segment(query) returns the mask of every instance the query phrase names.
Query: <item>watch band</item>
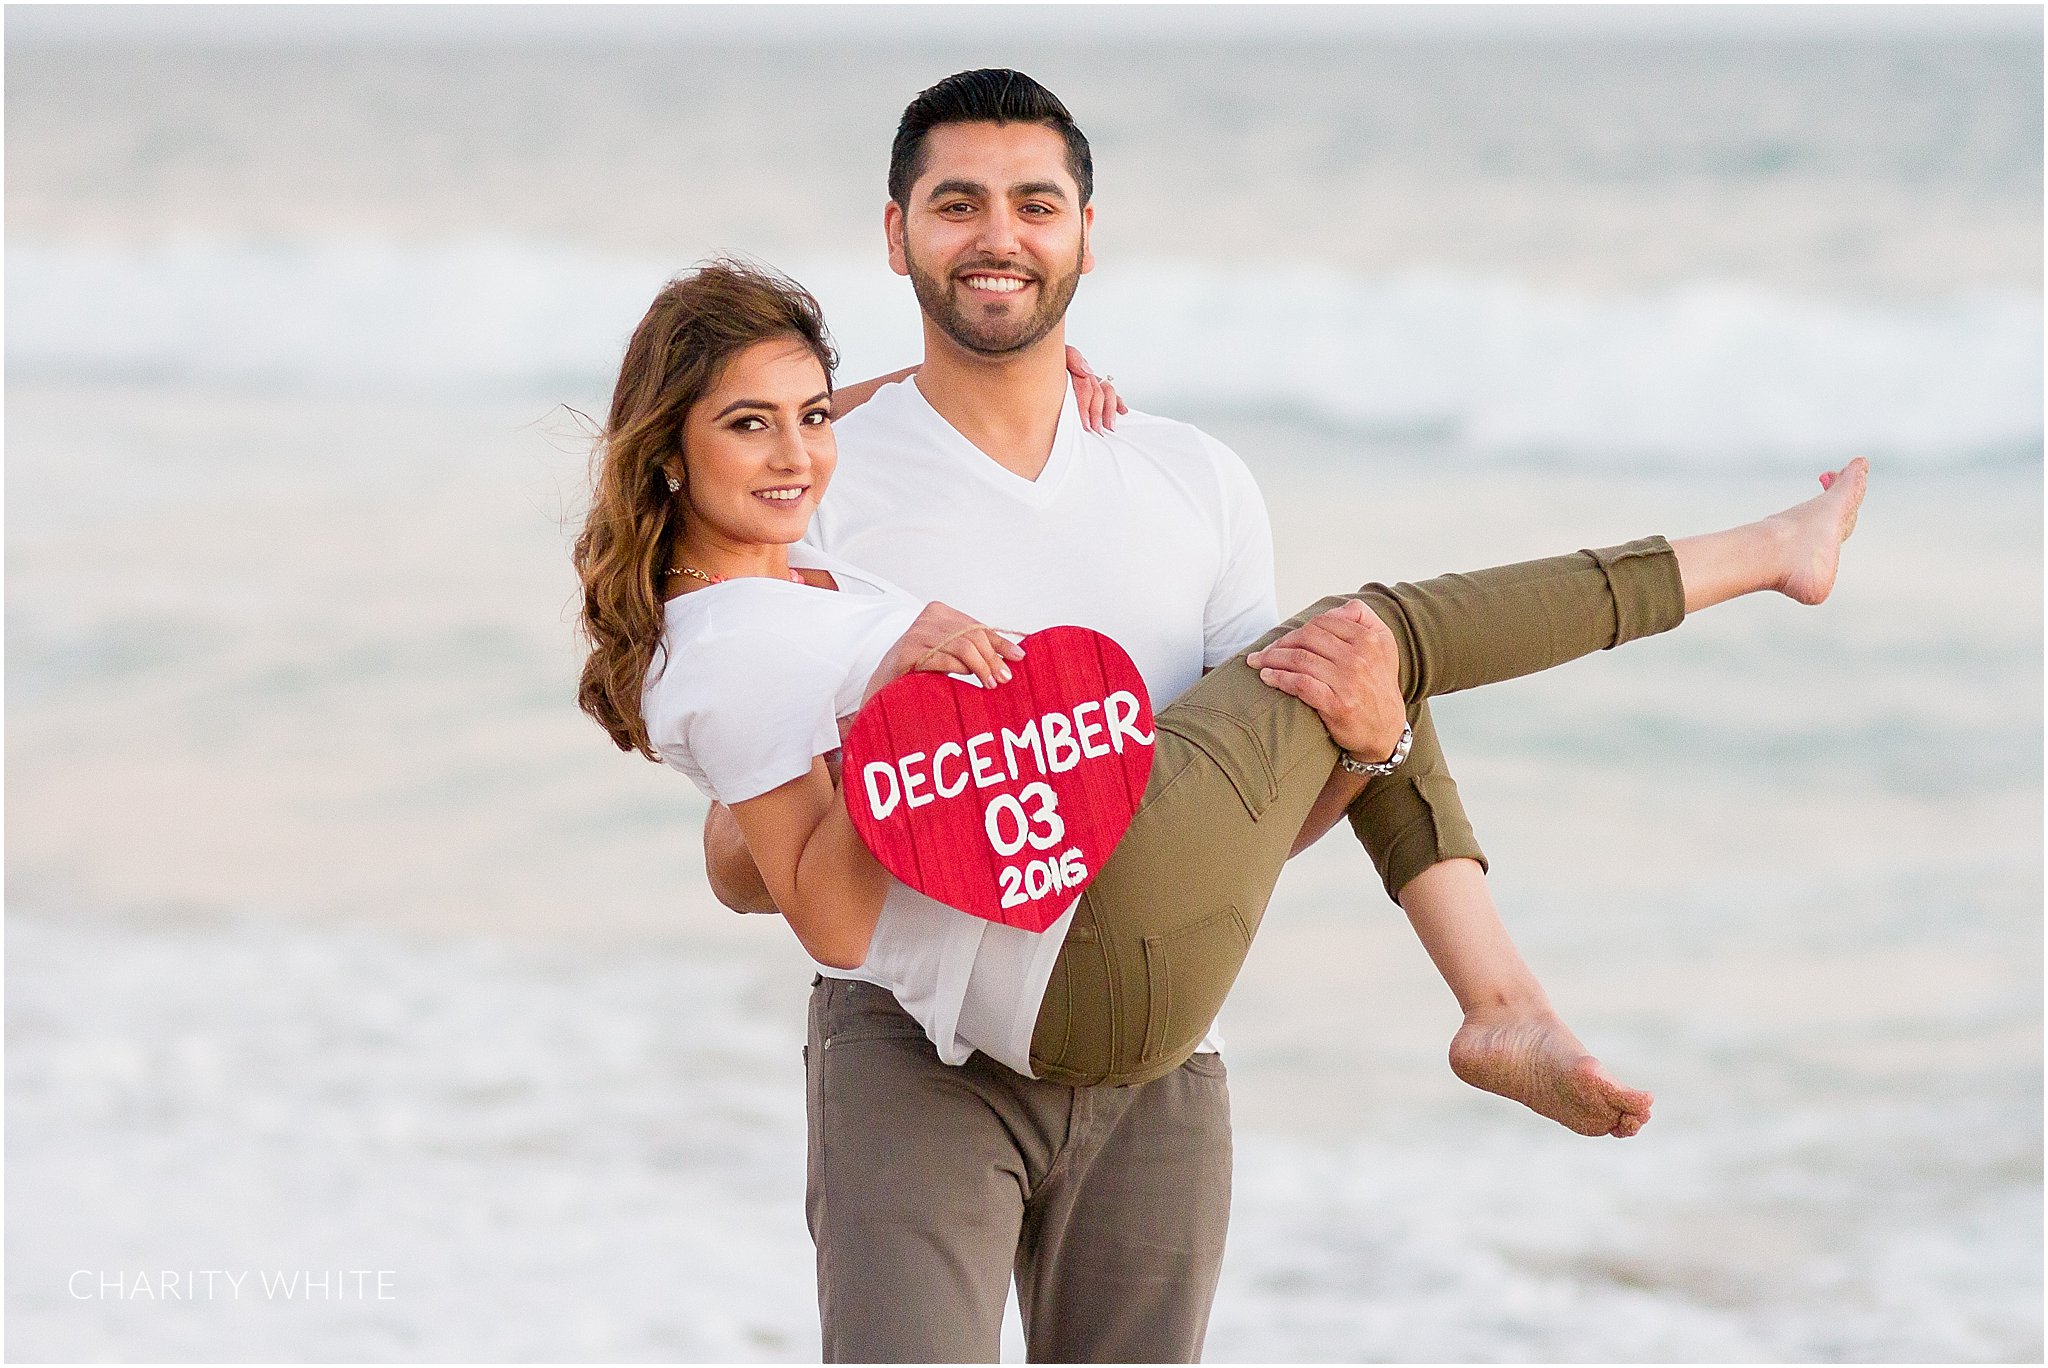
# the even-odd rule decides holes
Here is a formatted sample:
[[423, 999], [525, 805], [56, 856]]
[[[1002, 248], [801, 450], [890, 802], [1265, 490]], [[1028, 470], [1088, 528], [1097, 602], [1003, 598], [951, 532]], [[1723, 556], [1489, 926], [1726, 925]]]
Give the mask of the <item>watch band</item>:
[[1413, 733], [1412, 725], [1406, 725], [1400, 738], [1388, 759], [1377, 762], [1369, 762], [1356, 759], [1347, 752], [1340, 750], [1338, 761], [1339, 767], [1347, 773], [1375, 777], [1379, 777], [1391, 774], [1406, 760], [1412, 747]]

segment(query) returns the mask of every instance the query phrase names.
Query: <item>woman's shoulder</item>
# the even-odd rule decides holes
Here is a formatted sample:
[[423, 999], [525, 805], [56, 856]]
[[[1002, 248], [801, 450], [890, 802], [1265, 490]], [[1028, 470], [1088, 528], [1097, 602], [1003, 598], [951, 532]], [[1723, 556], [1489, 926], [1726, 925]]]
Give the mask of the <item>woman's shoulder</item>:
[[806, 592], [793, 585], [770, 586], [735, 583], [681, 596], [666, 603], [662, 647], [656, 662], [661, 681], [676, 685], [725, 673], [764, 674], [796, 666], [811, 658], [829, 659], [834, 621], [844, 616], [837, 594], [813, 590]]
[[667, 629], [649, 671], [641, 706], [649, 738], [664, 760], [692, 777], [707, 794], [727, 803], [756, 795], [801, 773], [815, 754], [836, 744], [833, 701], [849, 664], [836, 648], [844, 638], [806, 599], [838, 596], [783, 584], [784, 594], [765, 594], [749, 586], [727, 595], [728, 585], [682, 597], [704, 599], [697, 605], [669, 603]]
[[[666, 760], [692, 774], [714, 794], [754, 793], [761, 774], [773, 771], [779, 784], [801, 770], [789, 767], [837, 744], [836, 716], [857, 706], [858, 687], [872, 673], [878, 652], [900, 635], [921, 606], [906, 597], [862, 590], [833, 565], [840, 591], [767, 579], [735, 580], [682, 595], [666, 604], [662, 646], [649, 668], [642, 706], [650, 738]], [[758, 762], [765, 754], [778, 760], [764, 769]]]
[[642, 714], [657, 749], [690, 745], [691, 736], [711, 720], [767, 717], [810, 706], [821, 695], [829, 697], [835, 678], [845, 667], [826, 651], [831, 633], [805, 629], [801, 613], [741, 614], [724, 604], [705, 604], [679, 610], [671, 600], [661, 644], [649, 666], [642, 699]]
[[734, 581], [680, 596], [667, 602], [662, 647], [650, 667], [647, 690], [650, 707], [659, 699], [687, 708], [710, 706], [735, 696], [743, 698], [813, 691], [834, 681], [871, 649], [870, 639], [877, 631], [901, 634], [896, 618], [914, 615], [918, 604], [900, 591], [879, 592], [837, 560], [830, 568], [841, 588], [838, 592], [765, 579]]

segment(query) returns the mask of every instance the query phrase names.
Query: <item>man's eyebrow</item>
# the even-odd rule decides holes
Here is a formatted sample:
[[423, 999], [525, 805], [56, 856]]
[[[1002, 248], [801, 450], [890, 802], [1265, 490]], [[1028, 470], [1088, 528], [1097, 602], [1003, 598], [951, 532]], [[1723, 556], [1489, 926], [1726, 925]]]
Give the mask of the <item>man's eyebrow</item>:
[[1010, 192], [1013, 197], [1034, 197], [1055, 198], [1064, 201], [1067, 197], [1064, 187], [1055, 181], [1023, 183], [1012, 187]]
[[[928, 202], [955, 195], [961, 195], [977, 198], [987, 198], [991, 193], [989, 187], [983, 183], [956, 178], [942, 181], [935, 185], [926, 197]], [[1022, 182], [1008, 188], [1008, 195], [1013, 198], [1053, 198], [1064, 202], [1068, 198], [1065, 188], [1057, 181]]]
[[939, 182], [927, 195], [928, 201], [952, 195], [965, 195], [975, 197], [985, 197], [988, 193], [988, 187], [982, 183], [959, 179], [950, 179]]
[[[744, 398], [734, 401], [713, 415], [709, 421], [716, 422], [737, 411], [752, 408], [772, 410], [777, 406], [771, 401], [761, 399]], [[803, 401], [798, 407], [807, 408], [829, 401], [830, 397], [830, 390], [819, 393]]]

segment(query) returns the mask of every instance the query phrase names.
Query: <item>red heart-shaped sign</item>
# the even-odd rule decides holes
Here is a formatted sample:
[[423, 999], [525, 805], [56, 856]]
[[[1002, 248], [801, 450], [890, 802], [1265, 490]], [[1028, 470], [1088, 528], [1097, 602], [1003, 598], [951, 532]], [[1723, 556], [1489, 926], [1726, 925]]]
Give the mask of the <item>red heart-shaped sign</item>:
[[1038, 932], [1054, 923], [1102, 866], [1128, 826], [1143, 796], [1153, 757], [1153, 715], [1144, 682], [1127, 654], [1112, 639], [1086, 628], [1059, 625], [1024, 637], [1025, 658], [1011, 663], [1014, 678], [993, 688], [931, 672], [912, 672], [884, 688], [860, 711], [842, 745], [844, 801], [862, 840], [899, 880], [942, 903], [989, 920]]

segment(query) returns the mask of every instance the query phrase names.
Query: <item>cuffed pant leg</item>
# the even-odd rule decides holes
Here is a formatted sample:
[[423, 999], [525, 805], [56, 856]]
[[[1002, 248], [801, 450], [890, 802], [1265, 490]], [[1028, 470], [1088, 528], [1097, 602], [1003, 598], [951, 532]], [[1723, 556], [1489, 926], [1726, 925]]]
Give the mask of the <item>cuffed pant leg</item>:
[[869, 984], [825, 978], [813, 993], [807, 1054], [809, 1131], [807, 1211], [816, 1248], [823, 1361], [829, 1362], [932, 1363], [998, 1361], [1002, 1319], [1033, 1169], [1046, 1168], [1065, 1113], [1056, 1090], [1047, 1090], [1036, 1107], [1017, 1089], [1034, 1083], [979, 1056], [960, 1068], [944, 1065], [921, 1029], [886, 990]]
[[1422, 871], [1451, 859], [1472, 859], [1484, 870], [1489, 867], [1440, 746], [1427, 702], [1412, 705], [1407, 711], [1414, 734], [1410, 757], [1392, 774], [1372, 778], [1345, 814], [1357, 840], [1372, 859], [1388, 897], [1398, 903], [1401, 890]]
[[1675, 627], [1684, 618], [1683, 592], [1675, 557], [1661, 536], [1617, 546], [1391, 586], [1373, 584], [1343, 598], [1363, 599], [1395, 634], [1401, 645], [1401, 686], [1405, 698], [1412, 702], [1543, 671], [1581, 656]]
[[[1418, 693], [1437, 693], [1562, 662], [1590, 650], [1607, 648], [1676, 626], [1684, 614], [1683, 589], [1675, 557], [1664, 538], [1650, 537], [1615, 547], [1391, 588], [1370, 585], [1361, 594], [1390, 625], [1414, 634], [1410, 645], [1433, 662], [1412, 683]], [[1435, 735], [1426, 703], [1417, 702], [1409, 708], [1415, 743], [1408, 760], [1397, 772], [1371, 781], [1347, 813], [1354, 832], [1373, 859], [1389, 896], [1395, 900], [1406, 883], [1436, 863], [1462, 857], [1486, 864]], [[1447, 639], [1509, 595], [1516, 612], [1497, 627], [1455, 644]], [[1342, 600], [1331, 599], [1289, 621], [1284, 631]], [[1501, 656], [1501, 663], [1486, 663], [1481, 656]]]
[[1232, 1154], [1227, 1080], [1220, 1056], [1202, 1053], [1150, 1084], [1078, 1090], [1070, 1142], [1032, 1200], [1017, 1261], [1017, 1281], [1030, 1361], [1064, 1363], [1189, 1363], [1198, 1362], [1220, 1270], [1229, 1213]]
[[[1082, 899], [1040, 1011], [1032, 1047], [1033, 1066], [1043, 1077], [1078, 1086], [1149, 1081], [1177, 1065], [1198, 1042], [1234, 980], [1301, 822], [1329, 776], [1337, 753], [1316, 712], [1265, 684], [1240, 655], [1217, 667], [1156, 718], [1157, 744], [1146, 796], [1122, 841]], [[1397, 639], [1401, 690], [1411, 707], [1430, 695], [1454, 692], [1540, 671], [1679, 623], [1684, 612], [1676, 561], [1662, 537], [1626, 545], [1393, 586], [1376, 585], [1320, 601], [1259, 641], [1257, 650], [1306, 619], [1352, 598], [1368, 604]]]

